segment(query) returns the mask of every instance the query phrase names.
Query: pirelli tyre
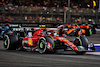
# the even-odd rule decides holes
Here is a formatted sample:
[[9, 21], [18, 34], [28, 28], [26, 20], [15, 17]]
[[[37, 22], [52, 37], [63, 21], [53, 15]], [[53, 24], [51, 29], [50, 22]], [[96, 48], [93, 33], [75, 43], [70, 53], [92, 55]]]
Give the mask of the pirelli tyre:
[[86, 37], [84, 36], [86, 35], [82, 35], [80, 36], [75, 38], [74, 42], [73, 43], [79, 48], [81, 48], [81, 50], [79, 49], [80, 50], [75, 52], [78, 54], [85, 54], [87, 52], [88, 48], [88, 41]]
[[47, 47], [46, 49], [47, 45], [46, 43], [47, 43], [45, 38], [43, 37], [41, 37], [38, 42], [38, 46], [39, 52], [40, 53], [42, 54], [47, 52]]
[[14, 35], [4, 35], [4, 47], [8, 50], [16, 50], [16, 49], [18, 46], [18, 37], [15, 33]]
[[[38, 46], [40, 54], [41, 53], [46, 53], [50, 51], [53, 52], [54, 44], [54, 42], [52, 38], [48, 36], [46, 37], [41, 37], [38, 42]], [[48, 50], [47, 49], [47, 42], [51, 43], [52, 47], [52, 49]]]

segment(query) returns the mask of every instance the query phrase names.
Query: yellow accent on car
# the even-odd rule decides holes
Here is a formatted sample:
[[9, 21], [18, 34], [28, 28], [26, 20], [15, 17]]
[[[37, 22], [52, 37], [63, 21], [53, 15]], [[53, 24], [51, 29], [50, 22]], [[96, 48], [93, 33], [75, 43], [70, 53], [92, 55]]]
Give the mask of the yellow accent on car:
[[63, 41], [67, 41], [69, 40], [65, 40]]
[[75, 48], [76, 51], [79, 51], [77, 50], [79, 49]]
[[30, 37], [28, 40], [28, 44], [31, 45], [32, 45], [32, 39]]

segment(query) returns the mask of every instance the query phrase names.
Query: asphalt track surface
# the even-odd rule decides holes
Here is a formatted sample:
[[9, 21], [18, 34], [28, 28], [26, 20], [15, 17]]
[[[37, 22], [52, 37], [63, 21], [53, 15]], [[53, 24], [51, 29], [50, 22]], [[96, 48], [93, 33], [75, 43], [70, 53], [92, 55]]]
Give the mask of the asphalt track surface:
[[[52, 54], [40, 54], [37, 52], [25, 51], [13, 50], [9, 51], [11, 50], [5, 50], [3, 47], [3, 42], [4, 41], [0, 40], [0, 67], [100, 67], [100, 56], [98, 55], [87, 55], [89, 54], [81, 55], [76, 55], [76, 53], [71, 51], [64, 52], [60, 52], [55, 54], [50, 53]], [[100, 32], [97, 32], [97, 34], [94, 34], [90, 37], [87, 36], [87, 37], [89, 40], [89, 42], [98, 43], [100, 42]], [[70, 38], [70, 40], [74, 38], [72, 37], [68, 37], [69, 40]]]

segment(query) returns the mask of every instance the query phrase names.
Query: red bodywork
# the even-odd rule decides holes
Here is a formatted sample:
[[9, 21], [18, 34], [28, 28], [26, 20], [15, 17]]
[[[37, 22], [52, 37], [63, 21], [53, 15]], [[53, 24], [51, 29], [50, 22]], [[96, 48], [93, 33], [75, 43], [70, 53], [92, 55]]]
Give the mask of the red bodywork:
[[[23, 47], [27, 47], [24, 45], [26, 45], [30, 48], [32, 49], [38, 46], [38, 42], [39, 38], [47, 36], [43, 33], [42, 33], [44, 29], [45, 28], [42, 28], [36, 31], [35, 32], [32, 37], [25, 37], [22, 42]], [[78, 51], [78, 49], [76, 45], [75, 45], [64, 37], [62, 36], [53, 36], [51, 37], [55, 40], [61, 41], [67, 44], [66, 46], [70, 46], [73, 50]], [[49, 45], [51, 44], [49, 43], [47, 43], [47, 49], [53, 49], [53, 47]], [[50, 47], [51, 48], [48, 48], [48, 44]], [[55, 45], [57, 45], [56, 43]], [[26, 42], [26, 43], [25, 44], [25, 42]]]
[[8, 30], [9, 34], [14, 34], [14, 31], [9, 31]]

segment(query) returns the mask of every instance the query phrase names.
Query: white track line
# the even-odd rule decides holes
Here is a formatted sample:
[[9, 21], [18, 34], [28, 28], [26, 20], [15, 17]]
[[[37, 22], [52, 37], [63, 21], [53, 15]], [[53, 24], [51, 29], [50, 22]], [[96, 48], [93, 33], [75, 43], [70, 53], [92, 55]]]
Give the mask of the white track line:
[[86, 52], [86, 54], [93, 55], [100, 55], [100, 52]]

